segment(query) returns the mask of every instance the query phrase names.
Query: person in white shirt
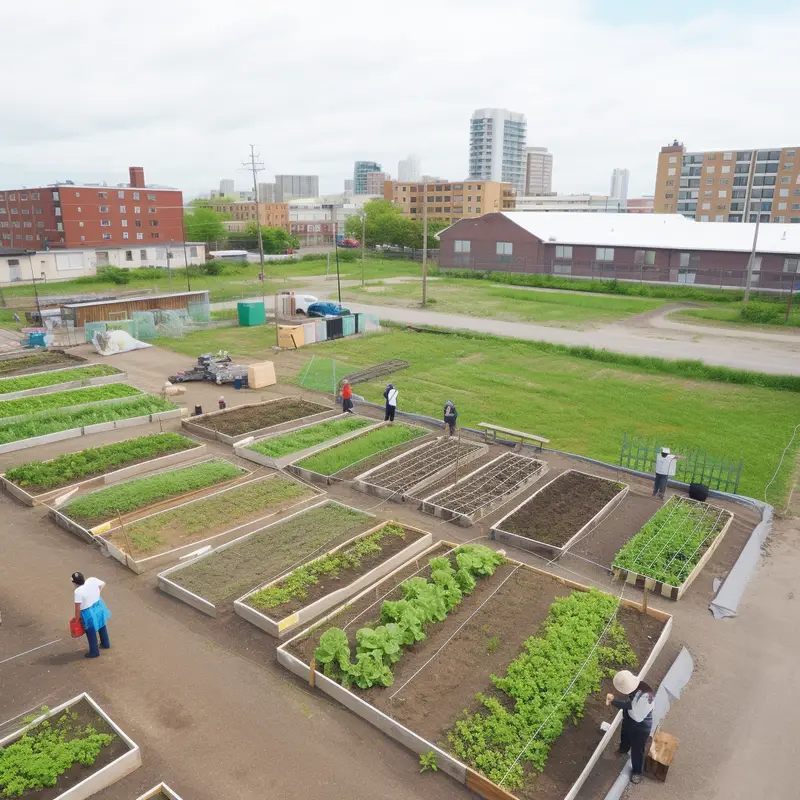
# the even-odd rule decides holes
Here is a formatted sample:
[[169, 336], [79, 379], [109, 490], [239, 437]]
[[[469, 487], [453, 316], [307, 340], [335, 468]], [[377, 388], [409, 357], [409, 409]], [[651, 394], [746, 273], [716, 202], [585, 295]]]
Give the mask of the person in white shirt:
[[393, 422], [395, 418], [395, 414], [397, 405], [398, 391], [393, 385], [392, 383], [389, 383], [383, 394], [386, 401], [385, 412], [385, 421]]
[[100, 638], [100, 646], [104, 649], [110, 649], [110, 642], [107, 629], [107, 622], [111, 614], [101, 597], [105, 582], [95, 577], [85, 578], [81, 572], [74, 572], [71, 577], [74, 587], [74, 616], [82, 621], [89, 645], [89, 652], [85, 654], [85, 658], [94, 658], [99, 656], [98, 641], [98, 634]]
[[661, 499], [665, 499], [665, 493], [669, 478], [676, 474], [676, 464], [677, 460], [685, 460], [684, 456], [672, 454], [668, 447], [662, 447], [656, 458], [655, 473], [655, 477], [653, 489], [653, 496], [658, 495]]
[[621, 700], [616, 700], [610, 692], [606, 697], [606, 704], [623, 710], [619, 754], [630, 754], [632, 768], [631, 783], [640, 784], [643, 770], [646, 744], [651, 732], [653, 720], [653, 712], [655, 705], [655, 691], [628, 670], [617, 671], [613, 678], [614, 688], [625, 697]]

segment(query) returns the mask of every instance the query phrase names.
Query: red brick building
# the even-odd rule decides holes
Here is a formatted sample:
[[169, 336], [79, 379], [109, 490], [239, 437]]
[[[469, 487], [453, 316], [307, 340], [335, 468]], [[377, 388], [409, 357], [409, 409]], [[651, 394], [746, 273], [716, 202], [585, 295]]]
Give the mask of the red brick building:
[[183, 241], [183, 198], [180, 190], [146, 186], [142, 167], [129, 167], [130, 184], [116, 186], [59, 184], [36, 188], [0, 190], [0, 246], [44, 250], [54, 248], [83, 248], [99, 246], [161, 244]]

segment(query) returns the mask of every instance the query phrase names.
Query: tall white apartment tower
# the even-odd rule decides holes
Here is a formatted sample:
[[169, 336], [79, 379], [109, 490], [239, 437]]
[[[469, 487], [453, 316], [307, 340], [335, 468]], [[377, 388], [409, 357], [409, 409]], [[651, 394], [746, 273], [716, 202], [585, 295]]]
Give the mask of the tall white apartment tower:
[[614, 199], [627, 200], [630, 175], [630, 171], [625, 168], [614, 168], [612, 172], [609, 197]]
[[220, 179], [219, 190], [222, 196], [234, 196], [234, 179]]
[[410, 155], [405, 159], [401, 159], [398, 163], [398, 181], [403, 182], [418, 182], [420, 179], [420, 161], [418, 156], [414, 155]]
[[472, 114], [470, 128], [469, 178], [512, 183], [519, 195], [525, 194], [526, 164], [526, 119], [523, 114], [496, 108], [478, 109]]

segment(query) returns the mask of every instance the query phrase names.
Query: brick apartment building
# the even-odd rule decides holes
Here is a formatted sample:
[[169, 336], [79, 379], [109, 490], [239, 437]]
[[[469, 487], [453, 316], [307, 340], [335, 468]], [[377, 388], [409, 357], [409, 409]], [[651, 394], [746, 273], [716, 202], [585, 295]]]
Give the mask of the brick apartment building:
[[23, 247], [35, 250], [46, 250], [52, 248], [85, 248], [89, 247], [158, 244], [183, 241], [183, 199], [181, 190], [146, 186], [142, 167], [129, 167], [130, 183], [115, 186], [63, 183], [39, 187], [0, 190], [0, 245], [7, 247]]
[[493, 181], [467, 180], [454, 183], [445, 181], [425, 184], [413, 182], [385, 181], [384, 186], [384, 198], [392, 202], [413, 219], [422, 219], [426, 198], [423, 187], [427, 187], [427, 214], [429, 218], [447, 219], [451, 221], [463, 218], [479, 217], [487, 213], [498, 211], [513, 210], [516, 202], [514, 189], [510, 183]]
[[262, 227], [279, 227], [289, 231], [289, 203], [259, 203], [248, 201], [241, 201], [230, 203], [221, 203], [212, 201], [212, 209], [218, 213], [231, 214], [231, 222], [249, 222], [259, 219]]

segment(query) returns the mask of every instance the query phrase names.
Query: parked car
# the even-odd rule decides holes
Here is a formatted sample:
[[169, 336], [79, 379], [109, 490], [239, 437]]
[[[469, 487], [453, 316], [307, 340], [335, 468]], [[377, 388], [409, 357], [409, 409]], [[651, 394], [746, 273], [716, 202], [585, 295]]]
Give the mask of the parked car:
[[298, 250], [293, 248], [288, 248], [284, 250], [284, 254], [289, 255], [295, 254], [299, 251]]
[[351, 314], [350, 310], [334, 302], [324, 301], [311, 303], [307, 309], [307, 316], [312, 317], [341, 316]]
[[340, 242], [340, 246], [344, 248], [359, 248], [361, 245], [359, 240], [350, 238], [346, 238]]
[[302, 315], [304, 315], [308, 313], [309, 306], [319, 303], [318, 297], [308, 294], [295, 293], [295, 313]]

